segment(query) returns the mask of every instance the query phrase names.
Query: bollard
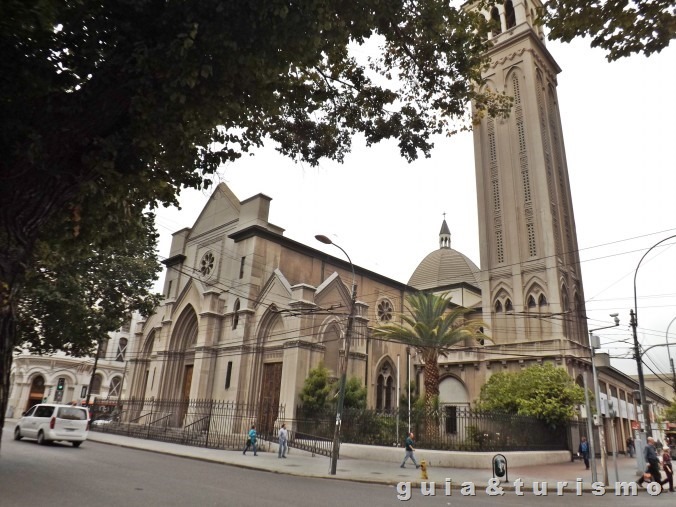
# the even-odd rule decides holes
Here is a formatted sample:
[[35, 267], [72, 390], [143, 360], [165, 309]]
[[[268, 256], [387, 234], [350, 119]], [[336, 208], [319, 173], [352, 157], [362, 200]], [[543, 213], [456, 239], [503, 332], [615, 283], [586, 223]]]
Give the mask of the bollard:
[[421, 479], [424, 480], [428, 480], [427, 469], [427, 464], [425, 460], [424, 459], [420, 461]]

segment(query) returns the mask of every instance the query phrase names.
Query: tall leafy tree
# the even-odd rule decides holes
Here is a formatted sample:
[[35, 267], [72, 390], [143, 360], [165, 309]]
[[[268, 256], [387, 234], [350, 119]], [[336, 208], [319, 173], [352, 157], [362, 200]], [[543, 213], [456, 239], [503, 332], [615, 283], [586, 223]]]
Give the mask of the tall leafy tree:
[[500, 372], [491, 376], [488, 382], [482, 387], [478, 407], [484, 410], [501, 411], [516, 414], [532, 416], [540, 419], [552, 426], [558, 426], [568, 421], [575, 415], [580, 404], [584, 403], [584, 391], [582, 387], [578, 386], [563, 368], [556, 367], [549, 363], [529, 367], [519, 372]]
[[606, 51], [608, 60], [612, 61], [635, 54], [642, 53], [647, 56], [660, 51], [668, 46], [676, 36], [676, 3], [672, 0], [607, 0], [590, 2], [586, 0], [544, 0], [544, 7], [540, 12], [542, 22], [550, 29], [548, 37], [568, 42], [577, 37], [591, 37], [591, 47], [598, 47]]
[[[315, 165], [324, 157], [341, 161], [349, 149], [353, 135], [360, 132], [369, 144], [393, 138], [406, 160], [429, 155], [434, 135], [470, 126], [466, 105], [472, 99], [493, 114], [504, 114], [510, 106], [507, 98], [483, 94], [481, 71], [486, 64], [486, 19], [439, 0], [351, 1], [313, 0], [290, 2], [283, 0], [236, 2], [221, 0], [108, 0], [90, 3], [76, 0], [7, 0], [0, 3], [0, 249], [0, 427], [7, 403], [11, 350], [17, 343], [15, 314], [38, 241], [54, 217], [72, 208], [81, 200], [97, 196], [101, 202], [175, 203], [176, 193], [183, 187], [201, 187], [223, 163], [233, 161], [269, 140], [286, 156]], [[371, 40], [377, 51], [371, 60], [357, 61], [350, 49]]]
[[439, 295], [423, 292], [417, 292], [406, 297], [406, 310], [400, 317], [402, 322], [393, 322], [376, 327], [373, 331], [374, 337], [406, 344], [417, 350], [424, 364], [425, 406], [428, 414], [427, 429], [432, 432], [431, 410], [439, 394], [439, 371], [438, 362], [440, 356], [446, 356], [451, 352], [453, 347], [466, 341], [474, 341], [482, 336], [480, 329], [486, 325], [479, 321], [464, 319], [470, 310], [460, 307], [451, 308], [450, 297], [446, 294]]
[[[109, 216], [105, 219], [94, 212], [90, 213], [85, 206], [83, 216], [74, 221], [71, 217], [56, 221], [50, 229], [49, 238], [37, 241], [33, 263], [27, 275], [18, 309], [18, 344], [24, 349], [41, 354], [62, 351], [74, 356], [92, 355], [98, 343], [105, 339], [110, 332], [118, 330], [133, 311], [148, 315], [159, 302], [159, 295], [151, 292], [160, 267], [155, 249], [157, 235], [154, 225], [154, 216], [139, 209], [131, 210], [124, 216]], [[104, 230], [109, 223], [116, 224], [112, 229]]]

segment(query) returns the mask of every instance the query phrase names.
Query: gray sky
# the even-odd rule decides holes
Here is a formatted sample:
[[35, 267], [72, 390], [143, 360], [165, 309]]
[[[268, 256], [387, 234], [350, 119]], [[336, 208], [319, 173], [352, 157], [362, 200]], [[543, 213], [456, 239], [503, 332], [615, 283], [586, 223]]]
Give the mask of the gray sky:
[[[599, 331], [603, 350], [614, 356], [627, 356], [630, 346], [629, 309], [633, 307], [633, 279], [640, 257], [655, 243], [676, 233], [675, 193], [676, 187], [676, 158], [671, 151], [676, 143], [676, 47], [649, 58], [638, 56], [608, 64], [600, 50], [591, 49], [584, 39], [569, 44], [547, 41], [547, 46], [562, 70], [558, 80], [558, 92], [582, 266], [583, 281], [590, 329], [613, 325], [609, 313], [620, 313], [621, 324], [617, 328]], [[448, 138], [439, 138], [431, 158], [410, 164], [400, 158], [394, 142], [367, 148], [356, 139], [352, 153], [342, 165], [327, 161], [315, 168], [288, 160], [269, 148], [222, 168], [221, 176], [241, 201], [260, 192], [272, 197], [270, 221], [286, 230], [285, 236], [340, 257], [341, 251], [315, 241], [314, 234], [325, 234], [346, 250], [355, 264], [405, 283], [423, 257], [438, 247], [438, 235], [444, 211], [452, 234], [452, 246], [480, 265], [472, 135], [467, 133]], [[676, 316], [676, 237], [653, 250], [642, 263], [637, 276], [639, 341], [646, 346], [665, 342], [667, 327]], [[158, 213], [159, 255], [167, 257], [171, 232], [193, 224], [210, 191], [186, 191], [181, 195], [182, 210], [163, 209]], [[656, 347], [649, 355], [647, 366], [659, 373], [668, 372], [667, 347]], [[635, 361], [615, 359], [613, 365], [630, 374], [635, 373]], [[669, 330], [670, 342], [676, 342], [676, 321]]]

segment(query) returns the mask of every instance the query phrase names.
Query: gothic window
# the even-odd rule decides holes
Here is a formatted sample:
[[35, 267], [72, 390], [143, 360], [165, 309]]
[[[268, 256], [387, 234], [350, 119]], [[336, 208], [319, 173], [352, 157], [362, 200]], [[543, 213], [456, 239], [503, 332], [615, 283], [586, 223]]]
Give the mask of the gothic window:
[[380, 368], [377, 376], [376, 395], [376, 410], [389, 411], [393, 409], [395, 405], [394, 400], [395, 396], [394, 373], [393, 369], [389, 361], [385, 361]]
[[534, 298], [531, 294], [528, 299], [528, 308], [534, 308], [536, 307], [536, 303]]
[[514, 27], [516, 24], [516, 18], [514, 9], [513, 4], [511, 0], [507, 0], [504, 5], [505, 11], [507, 29]]
[[379, 322], [389, 322], [392, 318], [394, 309], [392, 303], [387, 299], [382, 299], [377, 306], [377, 314]]
[[545, 306], [548, 304], [547, 301], [546, 296], [545, 298], [544, 294], [540, 294], [538, 301], [538, 304], [540, 307]]
[[512, 303], [510, 299], [507, 299], [505, 303], [505, 311], [508, 312], [512, 312], [513, 310], [513, 308]]
[[116, 361], [121, 362], [125, 361], [125, 357], [126, 349], [128, 344], [128, 340], [125, 338], [120, 338], [120, 339], [118, 343], [118, 348], [116, 357]]
[[501, 301], [496, 301], [495, 306], [495, 311], [496, 313], [500, 313], [504, 310], [503, 309]]
[[119, 397], [120, 395], [121, 381], [121, 377], [117, 377], [113, 378], [110, 384], [109, 392], [109, 396], [114, 397]]
[[496, 237], [497, 257], [498, 263], [503, 263], [504, 261], [504, 251], [503, 238], [502, 231], [500, 230], [496, 232]]
[[237, 299], [234, 304], [233, 311], [233, 321], [232, 328], [233, 330], [237, 328], [238, 324], [239, 317], [240, 303], [239, 299]]
[[493, 23], [492, 34], [494, 37], [501, 33], [501, 26], [500, 15], [497, 7], [494, 6], [491, 10], [491, 19]]
[[203, 255], [201, 260], [199, 270], [203, 278], [208, 278], [212, 273], [214, 268], [215, 262], [215, 258], [212, 252], [208, 251]]
[[535, 232], [533, 223], [527, 223], [527, 234], [529, 253], [530, 257], [535, 257], [537, 254], [537, 250]]

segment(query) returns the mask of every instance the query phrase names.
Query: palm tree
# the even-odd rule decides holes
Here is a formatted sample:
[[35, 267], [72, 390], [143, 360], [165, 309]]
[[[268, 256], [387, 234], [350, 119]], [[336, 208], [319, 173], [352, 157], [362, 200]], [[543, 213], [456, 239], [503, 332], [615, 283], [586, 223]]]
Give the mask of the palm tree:
[[432, 410], [439, 393], [439, 375], [438, 362], [439, 356], [447, 356], [452, 347], [466, 340], [476, 340], [482, 336], [481, 327], [486, 325], [480, 321], [465, 321], [464, 316], [471, 310], [460, 307], [449, 309], [450, 297], [446, 294], [437, 295], [432, 293], [417, 292], [406, 297], [407, 312], [401, 314], [402, 323], [389, 323], [376, 327], [373, 331], [373, 336], [387, 340], [406, 344], [416, 349], [421, 356], [424, 363], [424, 374], [426, 423], [428, 435], [432, 436], [435, 432], [432, 417]]

